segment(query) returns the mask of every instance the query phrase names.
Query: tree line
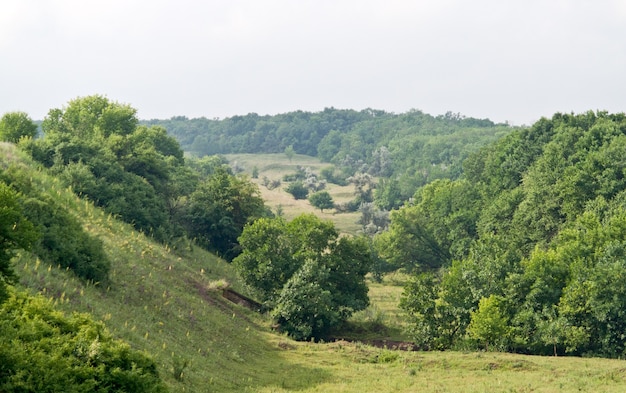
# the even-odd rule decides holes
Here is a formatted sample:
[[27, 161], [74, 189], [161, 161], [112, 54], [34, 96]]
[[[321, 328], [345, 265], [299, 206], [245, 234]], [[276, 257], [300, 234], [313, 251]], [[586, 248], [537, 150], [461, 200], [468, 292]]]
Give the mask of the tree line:
[[432, 116], [417, 110], [396, 114], [379, 110], [367, 109], [361, 111], [328, 108], [316, 113], [299, 111], [271, 116], [261, 116], [254, 113], [222, 119], [174, 117], [168, 120], [152, 120], [141, 122], [146, 125], [164, 127], [180, 142], [182, 149], [198, 157], [207, 155], [237, 153], [280, 153], [288, 151], [318, 157], [323, 161], [333, 163], [337, 170], [337, 176], [343, 179], [362, 173], [387, 180], [378, 185], [378, 192], [372, 196], [381, 207], [388, 210], [398, 207], [412, 196], [416, 189], [436, 179], [443, 178], [455, 179], [462, 173], [461, 163], [470, 153], [512, 131], [512, 127], [505, 124], [494, 124], [491, 120], [469, 118], [450, 112], [444, 115]]

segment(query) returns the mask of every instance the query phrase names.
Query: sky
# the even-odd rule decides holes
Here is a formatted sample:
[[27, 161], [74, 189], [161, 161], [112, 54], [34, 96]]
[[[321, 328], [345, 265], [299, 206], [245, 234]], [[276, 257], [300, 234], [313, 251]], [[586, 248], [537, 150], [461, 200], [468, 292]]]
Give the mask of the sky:
[[400, 113], [415, 109], [434, 115], [450, 112], [517, 125], [529, 125], [542, 117], [550, 117], [556, 112], [579, 113], [589, 110], [626, 111], [626, 1], [616, 0], [174, 0], [2, 0], [0, 7], [0, 113], [23, 110], [35, 120], [42, 120], [51, 108], [62, 108], [77, 97], [99, 94], [136, 108], [141, 119], [165, 119], [174, 116], [221, 118], [250, 113], [275, 114], [297, 110], [320, 111], [327, 107], [358, 110], [370, 108]]

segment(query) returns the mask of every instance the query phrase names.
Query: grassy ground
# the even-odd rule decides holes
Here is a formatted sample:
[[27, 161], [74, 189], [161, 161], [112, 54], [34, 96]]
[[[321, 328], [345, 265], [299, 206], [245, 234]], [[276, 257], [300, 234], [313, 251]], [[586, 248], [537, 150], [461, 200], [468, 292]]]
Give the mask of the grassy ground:
[[[356, 234], [361, 227], [356, 221], [360, 218], [360, 213], [336, 213], [334, 209], [326, 210], [322, 212], [309, 204], [308, 200], [295, 200], [291, 194], [287, 193], [284, 189], [288, 183], [283, 181], [280, 187], [270, 190], [261, 184], [264, 176], [271, 180], [282, 180], [284, 175], [295, 173], [299, 166], [311, 168], [314, 173], [319, 174], [322, 169], [331, 165], [320, 162], [318, 158], [295, 154], [290, 161], [285, 154], [280, 153], [276, 154], [233, 154], [224, 156], [232, 163], [236, 163], [244, 168], [245, 173], [251, 176], [254, 166], [258, 169], [259, 174], [257, 179], [251, 179], [258, 186], [267, 205], [275, 212], [280, 205], [284, 217], [289, 220], [303, 213], [312, 213], [317, 215], [321, 218], [331, 220], [342, 233]], [[354, 185], [340, 186], [333, 184], [327, 184], [326, 190], [330, 193], [336, 203], [348, 202], [354, 198]]]
[[[65, 190], [59, 188], [58, 182], [39, 172], [32, 172], [37, 184], [74, 211], [90, 233], [102, 239], [113, 265], [110, 282], [92, 284], [76, 279], [71, 272], [44, 264], [25, 252], [15, 260], [15, 269], [20, 279], [20, 286], [47, 298], [65, 312], [89, 312], [98, 320], [103, 320], [112, 332], [136, 348], [151, 353], [156, 361], [161, 375], [172, 392], [417, 392], [621, 392], [626, 391], [626, 363], [620, 360], [539, 357], [494, 353], [426, 352], [402, 352], [376, 348], [357, 343], [339, 342], [320, 344], [294, 342], [272, 331], [269, 319], [222, 299], [220, 288], [228, 281], [235, 289], [242, 290], [229, 264], [199, 249], [173, 250], [158, 244]], [[396, 303], [402, 276], [391, 276], [382, 284], [371, 284], [373, 303], [384, 318], [397, 319]]]

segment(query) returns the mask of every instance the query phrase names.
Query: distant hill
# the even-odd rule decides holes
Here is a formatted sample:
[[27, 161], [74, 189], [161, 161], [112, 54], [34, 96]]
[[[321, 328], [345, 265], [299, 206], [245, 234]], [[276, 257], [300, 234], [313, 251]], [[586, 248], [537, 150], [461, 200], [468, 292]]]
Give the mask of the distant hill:
[[156, 120], [142, 121], [144, 125], [161, 125], [180, 142], [182, 150], [197, 156], [220, 154], [253, 153], [281, 153], [292, 146], [295, 153], [318, 157], [323, 161], [332, 163], [348, 177], [359, 171], [396, 180], [403, 199], [408, 199], [420, 187], [437, 178], [457, 178], [461, 172], [461, 162], [472, 152], [511, 132], [513, 128], [505, 124], [496, 124], [487, 119], [475, 119], [452, 113], [434, 116], [416, 110], [399, 114], [369, 109], [359, 111], [328, 108], [320, 112], [309, 112], [297, 111], [273, 116], [252, 114], [221, 119], [174, 117], [168, 120]]

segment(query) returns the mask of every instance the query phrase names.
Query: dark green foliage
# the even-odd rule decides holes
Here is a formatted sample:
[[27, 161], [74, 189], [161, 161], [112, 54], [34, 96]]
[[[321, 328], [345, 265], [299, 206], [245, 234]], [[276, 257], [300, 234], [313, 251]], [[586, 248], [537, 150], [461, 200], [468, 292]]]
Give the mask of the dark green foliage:
[[371, 175], [389, 177], [398, 181], [400, 203], [395, 200], [381, 203], [387, 207], [397, 206], [411, 197], [416, 189], [437, 178], [457, 178], [461, 173], [461, 163], [470, 153], [510, 132], [511, 128], [505, 125], [497, 125], [490, 121], [463, 117], [457, 114], [449, 114], [435, 117], [416, 111], [400, 114], [368, 109], [357, 111], [328, 108], [321, 112], [313, 113], [299, 111], [273, 116], [262, 116], [251, 114], [219, 120], [175, 118], [168, 120], [151, 120], [145, 124], [164, 126], [178, 139], [184, 149], [198, 156], [235, 153], [276, 153], [289, 152], [292, 146], [295, 153], [316, 156], [324, 161], [333, 163], [343, 174], [326, 178], [329, 182], [338, 182], [358, 172], [365, 172]]
[[369, 270], [372, 258], [369, 246], [365, 239], [340, 237], [331, 222], [325, 222], [312, 215], [301, 215], [289, 223], [281, 218], [260, 219], [245, 228], [239, 240], [243, 251], [233, 262], [240, 276], [246, 284], [254, 288], [262, 301], [271, 309], [271, 313], [283, 330], [297, 339], [322, 338], [354, 312], [366, 308], [369, 302], [365, 277]]
[[33, 243], [32, 251], [47, 264], [57, 266], [68, 267], [79, 277], [97, 282], [107, 280], [110, 267], [110, 262], [104, 251], [102, 242], [87, 233], [76, 218], [57, 200], [48, 194], [39, 190], [37, 186], [33, 183], [28, 171], [16, 166], [10, 166], [0, 174], [0, 178], [21, 193], [20, 204], [26, 218], [34, 225], [34, 229], [38, 234], [38, 240]]
[[37, 126], [25, 112], [10, 112], [4, 114], [0, 120], [0, 141], [4, 141], [16, 143], [22, 138], [32, 138], [36, 136], [37, 132]]
[[297, 181], [290, 183], [285, 189], [285, 191], [291, 194], [296, 200], [305, 199], [307, 198], [309, 191], [309, 190], [304, 184], [302, 181]]
[[15, 277], [11, 264], [11, 259], [15, 254], [18, 249], [29, 249], [33, 241], [35, 241], [37, 234], [32, 224], [26, 218], [22, 207], [19, 202], [19, 195], [12, 189], [0, 180], [0, 304], [7, 298], [6, 285], [12, 283]]
[[28, 217], [35, 225], [37, 229], [41, 234], [40, 240], [34, 244], [33, 250], [45, 263], [56, 266], [68, 267], [78, 276], [84, 279], [99, 282], [106, 280], [110, 269], [110, 262], [104, 251], [102, 241], [87, 234], [82, 227], [79, 222], [50, 198], [45, 196], [41, 196], [36, 199], [31, 198], [26, 199], [23, 204]]
[[0, 309], [0, 392], [121, 392], [162, 392], [166, 390], [158, 375], [154, 361], [144, 354], [133, 350], [126, 344], [118, 340], [113, 339], [102, 323], [95, 322], [86, 314], [75, 314], [71, 317], [66, 317], [52, 308], [50, 304], [42, 298], [33, 298], [13, 290], [10, 298]]
[[310, 195], [308, 199], [312, 206], [319, 208], [323, 212], [324, 209], [330, 209], [334, 207], [334, 203], [331, 195], [326, 191], [320, 191]]
[[162, 241], [168, 241], [181, 234], [179, 228], [173, 224], [174, 207], [177, 199], [189, 193], [195, 186], [189, 184], [190, 176], [182, 169], [184, 164], [183, 153], [177, 141], [168, 135], [164, 128], [140, 126], [136, 117], [136, 111], [130, 106], [113, 102], [102, 96], [90, 96], [71, 100], [65, 109], [52, 109], [43, 122], [44, 138], [28, 141], [21, 144], [22, 149], [30, 153], [33, 158], [52, 170], [78, 194], [87, 197], [106, 210]]
[[626, 340], [623, 335], [626, 325], [626, 290], [624, 286], [626, 223], [624, 212], [626, 197], [626, 115], [588, 112], [580, 115], [555, 114], [552, 119], [542, 119], [529, 129], [517, 131], [466, 160], [464, 166], [467, 180], [432, 183], [416, 195], [415, 206], [405, 207], [393, 215], [389, 233], [380, 236], [381, 253], [392, 262], [420, 261], [427, 266], [436, 249], [449, 254], [454, 259], [427, 280], [419, 278], [407, 288], [402, 306], [411, 316], [415, 338], [424, 345], [439, 348], [448, 348], [467, 340], [528, 353], [545, 354], [567, 353], [622, 357], [626, 354]]
[[237, 239], [241, 234], [245, 225], [249, 222], [266, 214], [264, 204], [257, 187], [246, 179], [231, 174], [223, 168], [218, 167], [213, 174], [204, 181], [200, 183], [196, 190], [191, 194], [185, 207], [184, 220], [181, 224], [186, 228], [189, 236], [196, 239], [203, 246], [228, 260], [232, 260], [240, 252]]

